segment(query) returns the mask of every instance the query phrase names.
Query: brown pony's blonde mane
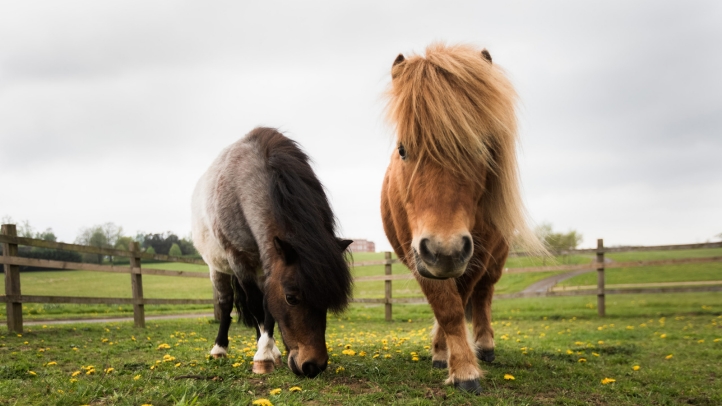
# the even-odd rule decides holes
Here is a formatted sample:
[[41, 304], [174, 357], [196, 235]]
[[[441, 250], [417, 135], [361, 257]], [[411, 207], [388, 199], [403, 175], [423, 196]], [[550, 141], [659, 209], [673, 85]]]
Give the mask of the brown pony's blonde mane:
[[[483, 182], [485, 190], [481, 204], [486, 217], [510, 243], [513, 239], [530, 250], [543, 253], [545, 249], [527, 226], [525, 210], [521, 200], [516, 157], [517, 129], [515, 110], [517, 94], [501, 69], [483, 56], [481, 49], [467, 45], [447, 46], [436, 42], [428, 47], [424, 56], [413, 55], [392, 67], [392, 81], [388, 93], [387, 117], [396, 128], [399, 143], [403, 144], [409, 157], [418, 165], [429, 160], [471, 181]], [[488, 168], [486, 180], [478, 176], [480, 168]]]

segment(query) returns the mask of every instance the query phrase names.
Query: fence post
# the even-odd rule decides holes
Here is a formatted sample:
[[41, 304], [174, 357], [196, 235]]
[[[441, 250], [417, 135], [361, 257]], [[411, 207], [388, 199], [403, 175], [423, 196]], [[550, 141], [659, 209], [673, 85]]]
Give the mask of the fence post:
[[[129, 247], [133, 254], [130, 258], [131, 276], [131, 284], [133, 300], [134, 326], [138, 328], [145, 328], [145, 319], [143, 299], [143, 294], [142, 275], [140, 272], [141, 265], [140, 250], [137, 242], [131, 242]], [[137, 274], [133, 269], [137, 269]]]
[[[385, 321], [392, 321], [392, 305], [391, 301], [392, 295], [392, 280], [385, 280]], [[385, 265], [385, 275], [392, 275], [392, 266], [390, 262], [392, 257], [391, 252], [385, 252], [385, 259], [387, 262]]]
[[597, 254], [597, 274], [598, 278], [597, 283], [597, 299], [598, 317], [605, 317], [605, 277], [604, 273], [605, 269], [605, 263], [604, 252], [603, 239], [598, 239]]
[[[23, 332], [22, 302], [12, 302], [12, 296], [21, 296], [19, 265], [12, 265], [4, 264], [5, 282], [5, 294], [9, 300], [6, 303], [6, 314], [8, 330], [19, 334]], [[3, 243], [3, 256], [7, 258], [11, 256], [18, 256], [18, 244]], [[1, 233], [13, 237], [17, 236], [16, 225], [12, 224], [3, 224], [1, 227]]]

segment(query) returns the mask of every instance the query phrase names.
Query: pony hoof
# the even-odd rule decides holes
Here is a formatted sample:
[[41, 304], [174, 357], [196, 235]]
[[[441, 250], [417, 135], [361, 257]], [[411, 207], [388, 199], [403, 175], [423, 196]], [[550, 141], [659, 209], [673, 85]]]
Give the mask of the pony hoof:
[[253, 363], [252, 372], [256, 374], [266, 374], [270, 373], [274, 371], [274, 361], [254, 361]]
[[220, 353], [222, 354], [211, 354], [214, 359], [226, 358], [226, 354]]
[[275, 361], [273, 361], [276, 367], [281, 367], [282, 363], [282, 360], [280, 356], [277, 357], [273, 360]]
[[495, 359], [495, 354], [494, 349], [487, 350], [483, 350], [479, 349], [477, 352], [477, 358], [485, 362], [490, 363], [494, 361]]
[[434, 360], [432, 363], [432, 368], [437, 369], [446, 369], [448, 366], [447, 361], [439, 360]]
[[481, 394], [482, 390], [481, 384], [478, 379], [469, 380], [456, 382], [455, 381], [454, 386], [466, 392], [471, 393], [477, 395]]

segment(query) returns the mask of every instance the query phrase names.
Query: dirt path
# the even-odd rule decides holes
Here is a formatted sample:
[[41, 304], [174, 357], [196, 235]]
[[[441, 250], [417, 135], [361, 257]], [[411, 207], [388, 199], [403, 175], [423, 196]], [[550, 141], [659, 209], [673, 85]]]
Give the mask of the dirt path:
[[[549, 290], [553, 287], [560, 282], [571, 278], [578, 275], [586, 273], [595, 271], [594, 265], [592, 262], [589, 269], [578, 270], [556, 275], [554, 275], [536, 282], [526, 288], [522, 291], [523, 293], [540, 292], [545, 292]], [[605, 263], [609, 263], [614, 262], [610, 259], [605, 257]]]
[[[114, 318], [90, 319], [73, 319], [51, 320], [31, 321], [27, 321], [22, 324], [26, 325], [60, 324], [91, 323], [101, 323], [124, 322], [133, 322], [133, 317], [118, 317]], [[213, 318], [213, 314], [174, 314], [172, 315], [151, 315], [145, 317], [146, 321], [175, 319], [194, 318], [206, 317]]]

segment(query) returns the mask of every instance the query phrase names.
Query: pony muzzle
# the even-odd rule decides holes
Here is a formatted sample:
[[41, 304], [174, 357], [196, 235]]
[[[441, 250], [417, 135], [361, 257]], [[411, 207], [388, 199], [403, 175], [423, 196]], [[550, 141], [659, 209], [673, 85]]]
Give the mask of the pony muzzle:
[[323, 362], [319, 362], [316, 360], [306, 360], [302, 362], [298, 361], [300, 358], [297, 351], [293, 351], [289, 353], [288, 362], [289, 367], [294, 374], [298, 376], [303, 376], [309, 378], [314, 378], [327, 369], [328, 362], [328, 358], [327, 356]]
[[424, 277], [432, 279], [447, 279], [461, 276], [465, 271], [469, 261], [473, 253], [473, 241], [470, 235], [462, 235], [462, 236], [444, 241], [440, 241], [432, 237], [428, 237], [420, 238], [417, 244], [412, 244], [416, 264], [417, 272]]

